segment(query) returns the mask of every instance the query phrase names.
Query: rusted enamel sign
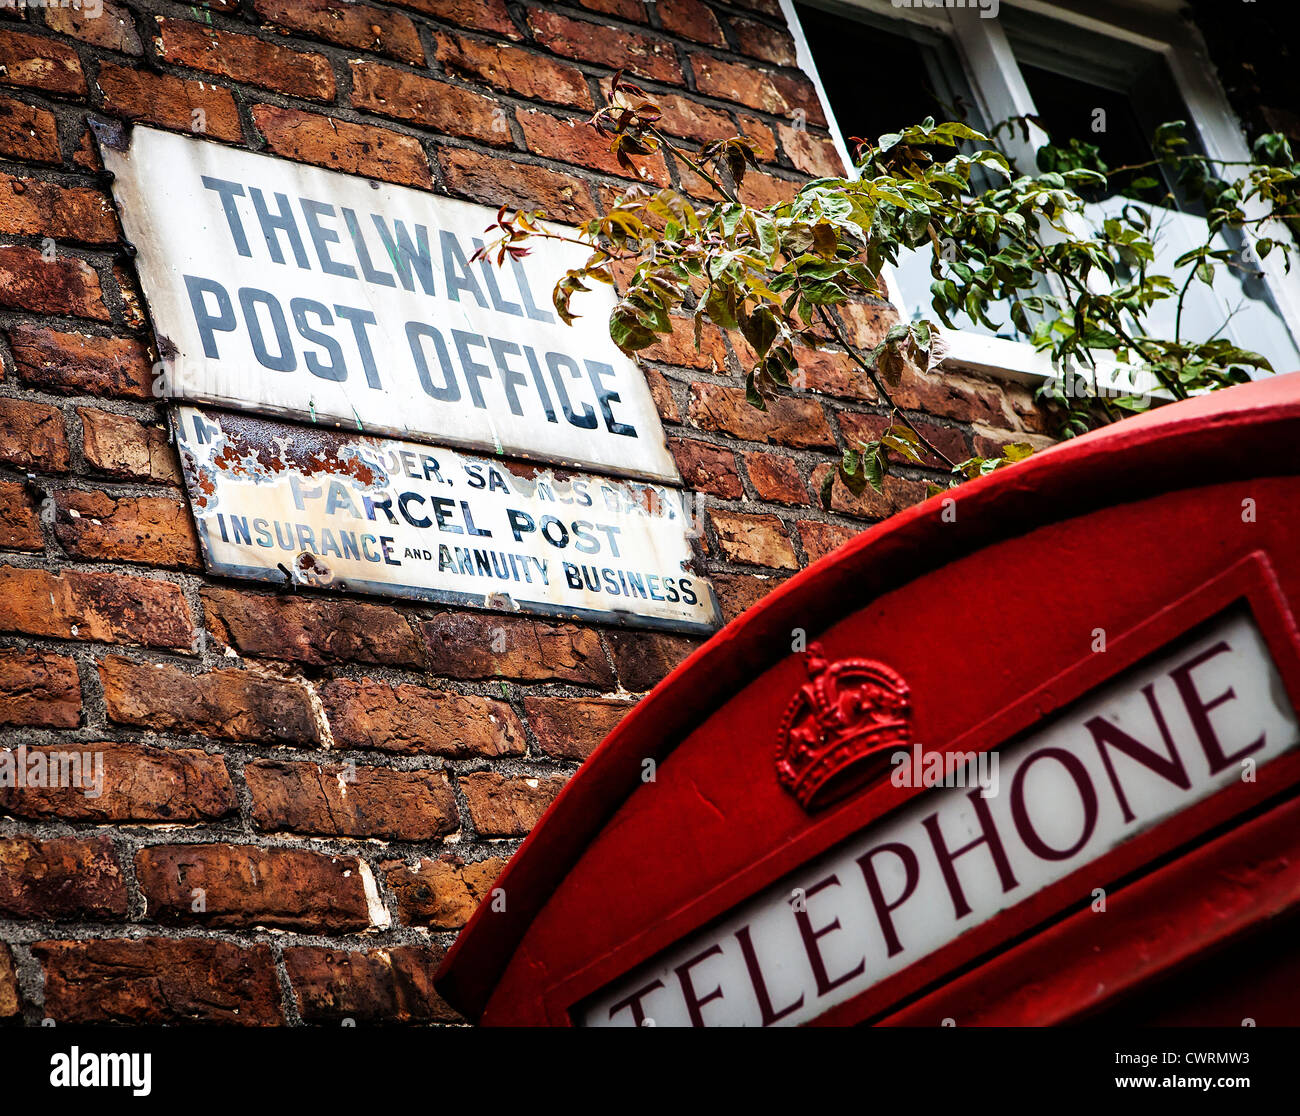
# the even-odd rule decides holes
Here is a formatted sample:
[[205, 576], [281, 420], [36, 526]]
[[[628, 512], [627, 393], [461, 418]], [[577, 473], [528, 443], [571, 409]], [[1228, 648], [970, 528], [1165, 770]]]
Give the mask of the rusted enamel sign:
[[136, 126], [125, 143], [99, 129], [102, 159], [109, 171], [125, 235], [136, 246], [139, 277], [153, 318], [163, 365], [155, 387], [162, 396], [338, 426], [351, 431], [402, 436], [632, 477], [676, 482], [679, 478], [643, 373], [609, 339], [606, 322], [615, 297], [608, 287], [583, 297], [582, 316], [571, 328], [559, 322], [549, 300], [556, 279], [587, 256], [581, 245], [539, 240], [529, 256], [498, 267], [489, 261], [469, 262], [496, 213], [491, 208]]
[[719, 624], [711, 585], [694, 572], [688, 534], [693, 523], [685, 496], [677, 489], [466, 455], [451, 450], [183, 406], [173, 411], [173, 421], [206, 564], [212, 573], [276, 582], [691, 632], [712, 632]]

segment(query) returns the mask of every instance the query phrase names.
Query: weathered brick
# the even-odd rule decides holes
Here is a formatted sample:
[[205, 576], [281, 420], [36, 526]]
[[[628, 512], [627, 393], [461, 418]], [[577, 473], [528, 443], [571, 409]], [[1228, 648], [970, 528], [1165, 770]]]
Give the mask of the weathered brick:
[[144, 400], [152, 398], [152, 370], [143, 344], [133, 339], [61, 332], [33, 325], [19, 325], [8, 332], [19, 378], [30, 385], [61, 393], [121, 397]]
[[368, 125], [355, 124], [297, 110], [269, 105], [257, 105], [252, 108], [253, 120], [265, 138], [271, 151], [280, 156], [333, 169], [406, 185], [428, 188], [433, 184], [422, 145], [412, 137]]
[[485, 204], [530, 210], [541, 208], [551, 220], [580, 224], [598, 215], [584, 183], [573, 177], [545, 168], [458, 148], [440, 150], [439, 157], [448, 191]]
[[508, 121], [510, 110], [493, 99], [447, 82], [437, 81], [375, 62], [354, 60], [350, 64], [352, 76], [352, 103], [359, 109], [414, 122], [425, 128], [446, 134], [473, 138], [498, 146], [512, 146], [513, 140]]
[[179, 499], [166, 496], [116, 497], [97, 491], [64, 490], [55, 495], [56, 512], [55, 531], [59, 542], [70, 553], [82, 558], [132, 562], [196, 570], [200, 565], [197, 539], [187, 505]]
[[661, 27], [666, 31], [689, 40], [711, 46], [725, 46], [726, 42], [717, 19], [711, 9], [699, 0], [655, 0]]
[[689, 59], [701, 92], [775, 115], [791, 118], [797, 110], [804, 110], [806, 123], [826, 127], [826, 121], [814, 89], [807, 77], [764, 70], [749, 64], [720, 60], [703, 53], [691, 53]]
[[[884, 518], [926, 499], [926, 485], [919, 481], [888, 475], [883, 480], [884, 493], [879, 493], [869, 485], [858, 495], [852, 494], [837, 475], [833, 483], [831, 509], [838, 513], [860, 518], [877, 519]], [[820, 464], [813, 470], [810, 488], [819, 493], [823, 479], [827, 471], [835, 467], [829, 464]]]
[[56, 407], [9, 397], [0, 398], [0, 463], [42, 472], [62, 473], [68, 471], [69, 459], [62, 414]]
[[682, 84], [683, 76], [672, 44], [666, 40], [653, 38], [620, 28], [587, 21], [571, 19], [556, 12], [540, 9], [529, 9], [527, 19], [536, 41], [553, 52], [562, 56], [624, 70], [633, 75], [673, 84]]
[[889, 389], [896, 405], [910, 411], [917, 410], [940, 417], [1003, 427], [1015, 426], [1002, 385], [959, 375], [950, 371], [928, 374], [905, 364], [899, 386]]
[[129, 10], [109, 0], [100, 0], [97, 11], [89, 5], [77, 8], [52, 5], [45, 10], [45, 24], [55, 32], [98, 46], [136, 56], [142, 53], [142, 45]]
[[0, 154], [20, 160], [50, 163], [62, 162], [57, 135], [57, 127], [54, 115], [49, 111], [0, 94]]
[[85, 78], [76, 52], [65, 43], [53, 38], [22, 33], [7, 28], [0, 35], [0, 83], [37, 89], [53, 93], [77, 96], [85, 94], [87, 88]]
[[217, 940], [144, 938], [35, 942], [30, 949], [44, 968], [45, 1015], [62, 1024], [107, 1022], [169, 1024], [196, 1023], [263, 1025], [283, 1023], [279, 985], [270, 946], [263, 944], [244, 946]]
[[890, 329], [899, 322], [899, 315], [892, 305], [863, 302], [846, 302], [835, 309], [842, 321], [846, 338], [858, 351], [865, 354], [882, 341]]
[[281, 27], [305, 32], [344, 46], [380, 52], [413, 64], [423, 63], [424, 54], [415, 25], [404, 15], [376, 7], [343, 0], [255, 0], [254, 9], [258, 16]]
[[23, 483], [8, 481], [0, 481], [0, 549], [39, 551], [43, 549], [43, 540], [36, 501]]
[[461, 27], [491, 32], [508, 39], [519, 40], [525, 38], [511, 19], [504, 0], [395, 0], [399, 5]]
[[657, 125], [669, 134], [702, 143], [728, 139], [737, 134], [738, 129], [728, 114], [718, 109], [702, 104], [690, 97], [669, 93], [656, 92], [654, 99], [663, 112]]
[[421, 644], [402, 613], [390, 607], [354, 600], [326, 600], [305, 597], [247, 593], [208, 586], [202, 593], [208, 628], [217, 639], [237, 649], [241, 654], [319, 664], [349, 661], [418, 668], [424, 665]]
[[814, 133], [804, 128], [795, 128], [778, 124], [781, 146], [797, 170], [814, 177], [831, 177], [842, 176], [844, 172], [843, 164], [833, 143], [828, 137]]
[[799, 472], [797, 463], [790, 458], [776, 454], [759, 451], [751, 451], [743, 454], [747, 475], [759, 498], [763, 500], [787, 504], [805, 504], [808, 500], [808, 492]]
[[747, 402], [744, 389], [698, 382], [690, 386], [689, 419], [701, 429], [729, 434], [744, 440], [782, 444], [800, 448], [835, 448], [834, 437], [820, 405], [814, 398], [782, 396], [767, 401], [767, 411], [761, 411]]
[[797, 525], [800, 539], [810, 564], [821, 559], [856, 536], [861, 531], [846, 526], [810, 520], [800, 520]]
[[646, 380], [654, 404], [663, 421], [674, 424], [680, 423], [680, 411], [667, 380], [660, 372], [647, 367], [642, 367], [642, 373]]
[[199, 134], [230, 142], [242, 142], [242, 131], [236, 106], [230, 91], [207, 82], [186, 80], [170, 75], [106, 64], [101, 66], [96, 78], [105, 111], [132, 121], [144, 121], [176, 131]]
[[625, 20], [644, 23], [648, 22], [648, 17], [644, 0], [577, 0], [579, 5], [588, 10], [614, 16]]
[[196, 635], [182, 590], [176, 585], [165, 581], [101, 572], [66, 570], [58, 574], [47, 570], [0, 566], [0, 630], [46, 637], [132, 644], [190, 651]]
[[124, 742], [81, 743], [27, 747], [27, 754], [66, 755], [69, 751], [81, 754], [82, 772], [103, 771], [102, 793], [87, 796], [84, 784], [53, 787], [0, 787], [0, 810], [24, 818], [95, 822], [156, 822], [179, 823], [216, 820], [236, 810], [234, 789], [222, 757], [196, 749], [159, 748]]
[[557, 117], [539, 110], [521, 110], [517, 115], [522, 128], [528, 149], [538, 155], [563, 158], [567, 162], [615, 176], [634, 177], [661, 187], [670, 185], [667, 167], [660, 153], [638, 157], [634, 160], [635, 174], [620, 164], [609, 146], [609, 140], [601, 135], [585, 120]]
[[0, 651], [0, 725], [20, 725], [59, 728], [75, 728], [81, 723], [81, 691], [76, 665], [72, 658], [45, 651], [29, 649]]
[[117, 222], [109, 199], [99, 191], [82, 187], [66, 187], [36, 179], [0, 173], [0, 233], [18, 236], [52, 237], [59, 240], [98, 244], [115, 243], [118, 235]]
[[655, 632], [617, 630], [606, 633], [621, 685], [624, 689], [635, 692], [649, 691], [693, 652], [701, 641], [690, 637]]
[[406, 683], [393, 685], [377, 680], [356, 681], [339, 678], [326, 684], [321, 693], [337, 748], [371, 748], [398, 754], [429, 754], [458, 758], [523, 754], [526, 746], [522, 724], [508, 703], [496, 699], [437, 690]]
[[319, 733], [308, 694], [302, 686], [288, 681], [260, 677], [248, 671], [224, 670], [194, 675], [168, 665], [149, 665], [110, 655], [98, 664], [109, 720], [163, 732], [187, 733], [261, 744], [319, 745]]
[[155, 16], [159, 32], [156, 43], [159, 55], [167, 61], [293, 96], [326, 101], [333, 99], [335, 83], [329, 61], [322, 55], [297, 51], [249, 35], [226, 31], [207, 25]]
[[740, 125], [740, 133], [749, 139], [759, 161], [775, 161], [777, 146], [775, 133], [767, 123], [757, 117], [739, 112], [737, 118]]
[[576, 68], [541, 54], [505, 44], [439, 31], [434, 35], [436, 56], [446, 72], [468, 81], [484, 83], [502, 92], [580, 109], [592, 110], [595, 106], [584, 74]]
[[309, 1024], [336, 1023], [346, 1018], [364, 1024], [425, 1023], [447, 1023], [460, 1021], [460, 1016], [440, 998], [432, 983], [443, 956], [441, 947], [404, 945], [363, 951], [301, 946], [285, 949], [285, 967], [298, 998], [302, 1019]]
[[728, 372], [726, 350], [722, 331], [712, 324], [705, 323], [701, 330], [699, 348], [695, 343], [693, 319], [673, 315], [669, 320], [671, 333], [657, 334], [655, 343], [638, 352], [639, 357], [678, 366], [724, 374]]
[[245, 765], [244, 778], [253, 798], [253, 821], [263, 831], [288, 831], [318, 835], [368, 837], [415, 841], [443, 837], [459, 828], [457, 804], [445, 772], [438, 770], [401, 771], [383, 768], [258, 760]]
[[127, 908], [126, 884], [111, 839], [107, 836], [52, 838], [44, 840], [19, 834], [13, 837], [0, 837], [0, 918], [101, 919], [125, 915]]
[[793, 547], [780, 519], [773, 515], [739, 513], [711, 507], [707, 513], [717, 533], [723, 554], [730, 561], [781, 569], [798, 569], [798, 562]]
[[0, 942], [0, 1020], [10, 1020], [19, 1017], [21, 1013], [21, 998], [11, 954], [8, 946]]
[[546, 754], [562, 759], [585, 760], [633, 707], [634, 703], [622, 700], [529, 696], [523, 701], [529, 724]]
[[521, 680], [552, 680], [603, 686], [613, 683], [613, 673], [595, 631], [567, 623], [553, 623], [529, 618], [466, 612], [445, 612], [419, 625], [429, 652], [429, 670], [434, 674], [463, 679], [511, 678]]
[[[973, 439], [968, 443], [970, 452], [964, 456], [1001, 457], [1005, 447], [1014, 443], [1027, 443], [1037, 451], [1045, 449], [1056, 443], [1056, 439], [1049, 436], [1034, 434], [1023, 431], [999, 430], [981, 425], [975, 425]], [[958, 461], [964, 458], [953, 458]]]
[[421, 859], [413, 868], [401, 863], [387, 872], [385, 880], [397, 899], [400, 923], [411, 926], [424, 926], [438, 930], [458, 930], [466, 924], [476, 908], [489, 894], [493, 884], [506, 862], [501, 856], [468, 863], [456, 856], [444, 856], [436, 859]]
[[876, 401], [878, 397], [875, 388], [867, 374], [845, 353], [837, 350], [817, 349], [796, 345], [793, 352], [798, 366], [791, 382], [800, 390], [810, 390], [843, 398], [870, 401]]
[[371, 923], [360, 860], [351, 856], [328, 856], [311, 850], [220, 844], [188, 844], [172, 846], [151, 846], [140, 850], [135, 857], [135, 873], [146, 902], [146, 917], [164, 924], [196, 923], [211, 927], [238, 928], [262, 925], [314, 932], [345, 932], [366, 929]]
[[181, 471], [178, 457], [164, 428], [147, 425], [131, 417], [89, 408], [77, 408], [83, 431], [83, 452], [88, 463], [96, 470], [116, 478], [158, 482], [176, 485], [181, 482]]
[[[926, 439], [956, 464], [971, 457], [971, 442], [969, 436], [959, 429], [940, 425], [914, 416], [911, 421], [919, 429]], [[837, 417], [847, 446], [852, 448], [879, 439], [884, 432], [896, 423], [887, 416], [849, 412], [840, 412]], [[939, 458], [923, 447], [922, 460], [928, 466], [947, 470], [948, 466]], [[898, 459], [897, 455], [891, 454], [891, 459]]]
[[716, 572], [710, 576], [724, 620], [729, 623], [781, 584], [785, 578], [766, 574]]
[[0, 246], [0, 306], [42, 314], [82, 317], [107, 321], [111, 315], [104, 305], [98, 273], [86, 261], [76, 257], [56, 254], [53, 259], [46, 259], [39, 248], [20, 245]]
[[147, 323], [142, 311], [140, 294], [128, 270], [121, 263], [115, 263], [112, 270], [114, 279], [122, 301], [122, 314], [125, 324], [132, 329], [143, 329]]
[[795, 44], [792, 36], [785, 29], [742, 17], [734, 17], [728, 20], [738, 49], [742, 53], [779, 66], [792, 67], [797, 65]]
[[743, 491], [733, 450], [692, 439], [670, 439], [669, 447], [686, 486], [698, 492], [705, 492], [731, 499], [741, 498]]
[[485, 837], [523, 837], [534, 827], [566, 782], [565, 777], [529, 778], [512, 778], [493, 772], [479, 772], [460, 777], [458, 781], [466, 800], [472, 822], [479, 835]]

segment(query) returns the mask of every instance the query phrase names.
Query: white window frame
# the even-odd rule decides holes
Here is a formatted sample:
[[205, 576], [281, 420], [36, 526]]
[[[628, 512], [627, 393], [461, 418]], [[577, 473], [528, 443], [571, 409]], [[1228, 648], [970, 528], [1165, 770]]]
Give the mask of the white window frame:
[[[1233, 161], [1250, 159], [1250, 147], [1217, 79], [1204, 42], [1196, 29], [1176, 16], [1178, 4], [1169, 0], [1129, 0], [1129, 8], [1122, 12], [1105, 0], [1001, 0], [1002, 5], [1018, 8], [1141, 47], [1163, 56], [1190, 117], [1188, 122], [1210, 159]], [[1034, 105], [999, 19], [982, 17], [980, 7], [931, 7], [896, 5], [890, 0], [839, 0], [843, 6], [945, 33], [960, 57], [985, 120], [996, 121], [1032, 113]], [[1026, 342], [988, 336], [974, 331], [939, 327], [949, 350], [944, 363], [1037, 386], [1043, 380], [1061, 378], [1049, 355]], [[796, 45], [798, 67], [813, 81], [837, 153], [851, 176], [856, 171], [793, 5], [794, 0], [778, 0]], [[1300, 272], [1289, 275], [1276, 252], [1258, 264], [1284, 324], [1300, 348]], [[1137, 387], [1158, 398], [1166, 393], [1135, 381], [1132, 367], [1125, 369], [1098, 353], [1097, 386], [1121, 390]], [[906, 321], [914, 308], [903, 305], [893, 271], [887, 264], [882, 274], [895, 307]], [[1027, 165], [1033, 166], [1033, 151], [1048, 138], [1031, 126]], [[1259, 216], [1265, 207], [1256, 202], [1245, 207], [1248, 218]], [[1286, 229], [1278, 225], [1273, 239], [1290, 239]], [[1023, 145], [1012, 139], [1013, 149]]]

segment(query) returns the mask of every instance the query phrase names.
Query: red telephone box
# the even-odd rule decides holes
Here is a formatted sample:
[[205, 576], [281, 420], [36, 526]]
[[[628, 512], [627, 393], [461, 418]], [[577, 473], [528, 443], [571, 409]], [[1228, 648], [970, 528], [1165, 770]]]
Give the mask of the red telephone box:
[[892, 517], [793, 579], [716, 635], [639, 704], [583, 766], [510, 862], [444, 962], [436, 985], [468, 1017], [493, 1025], [1050, 1024], [1102, 1017], [1133, 1022], [1300, 1023], [1300, 720], [1300, 373], [1176, 404], [1062, 445]]

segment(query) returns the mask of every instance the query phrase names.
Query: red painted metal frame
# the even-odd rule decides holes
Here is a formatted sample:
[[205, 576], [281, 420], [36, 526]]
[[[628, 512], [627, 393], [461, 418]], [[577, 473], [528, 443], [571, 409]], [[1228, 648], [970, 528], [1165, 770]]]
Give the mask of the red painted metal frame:
[[[1106, 507], [1221, 482], [1300, 473], [1300, 375], [1292, 375], [1172, 406], [1061, 446], [953, 493], [957, 521], [939, 520], [933, 499], [873, 529], [786, 584], [702, 647], [625, 719], [574, 777], [497, 881], [509, 894], [508, 913], [479, 910], [453, 948], [436, 979], [445, 996], [471, 1017], [479, 1017], [528, 927], [604, 824], [638, 787], [644, 757], [665, 758], [697, 725], [754, 678], [789, 655], [790, 628], [805, 627], [810, 636], [890, 591], [994, 543]], [[984, 748], [1000, 743], [1044, 715], [1044, 701], [1056, 709], [1189, 628], [1213, 602], [1248, 597], [1295, 704], [1300, 705], [1294, 629], [1282, 597], [1257, 558], [1166, 609], [1111, 646], [1116, 653], [1082, 662], [968, 734]], [[683, 910], [669, 913], [635, 942], [609, 942], [609, 951], [579, 973], [557, 973], [542, 990], [546, 1021], [564, 1024], [572, 1003], [799, 864], [899, 804], [877, 788], [810, 822], [808, 832]], [[1065, 880], [949, 944], [941, 963], [932, 955], [823, 1018], [840, 1022], [871, 1018], [1010, 937], [1039, 924], [1060, 906]], [[1300, 765], [1289, 755], [1264, 766], [1255, 787], [1230, 787], [1106, 855], [1105, 876], [1115, 880], [1300, 779]], [[968, 739], [952, 745], [974, 751]]]

